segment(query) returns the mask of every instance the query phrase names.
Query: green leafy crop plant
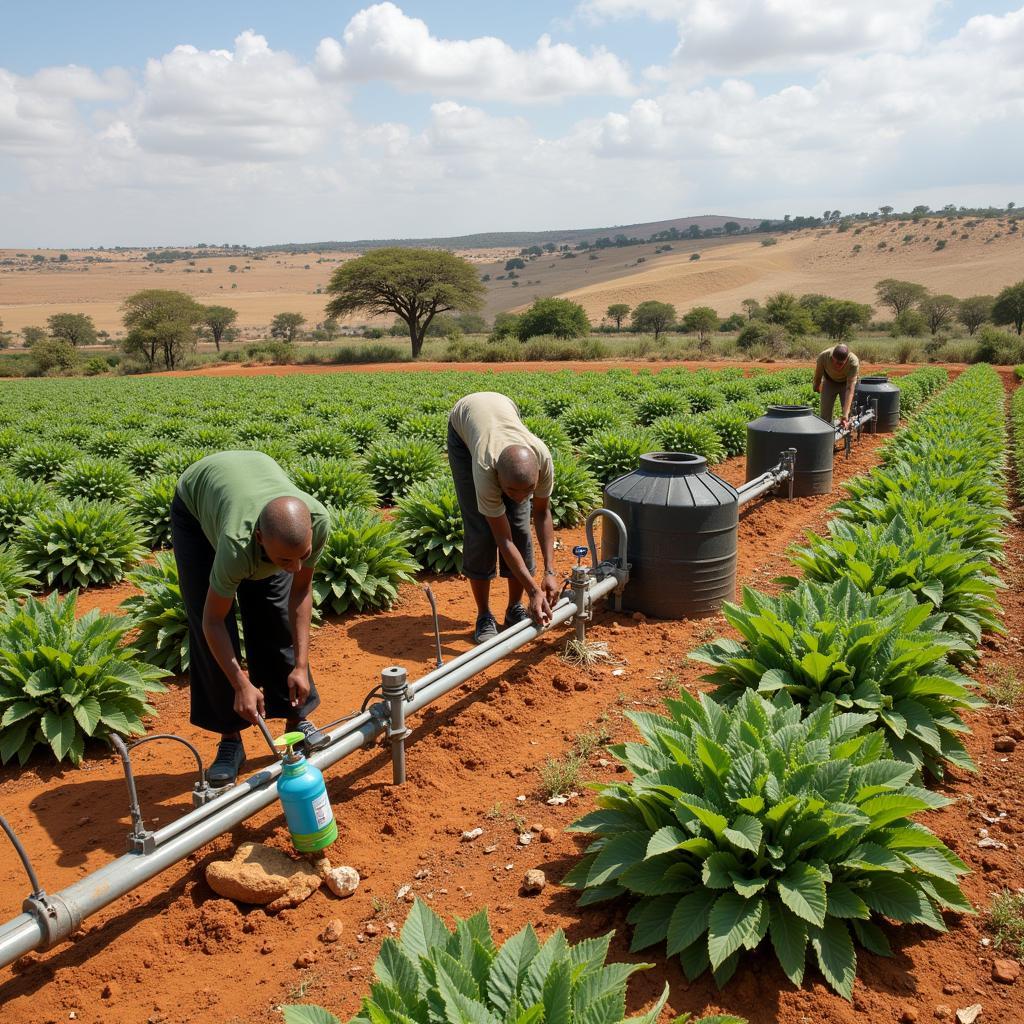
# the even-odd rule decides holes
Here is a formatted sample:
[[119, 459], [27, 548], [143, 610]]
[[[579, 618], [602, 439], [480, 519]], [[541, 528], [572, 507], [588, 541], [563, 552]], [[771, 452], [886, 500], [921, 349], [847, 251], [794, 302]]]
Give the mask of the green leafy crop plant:
[[130, 494], [135, 484], [135, 477], [128, 467], [116, 459], [105, 457], [82, 457], [66, 465], [53, 484], [58, 494], [67, 499], [77, 498], [121, 502]]
[[11, 464], [19, 477], [46, 482], [51, 481], [57, 477], [63, 468], [77, 457], [77, 452], [74, 446], [67, 442], [55, 441], [36, 441], [23, 446], [12, 457]]
[[443, 457], [439, 449], [430, 442], [417, 437], [406, 440], [395, 439], [378, 441], [370, 447], [365, 458], [366, 466], [383, 501], [392, 504], [409, 491], [413, 484], [426, 481], [442, 470]]
[[894, 755], [918, 771], [941, 779], [948, 763], [972, 772], [976, 768], [959, 737], [968, 731], [961, 713], [985, 704], [972, 692], [973, 683], [950, 664], [949, 657], [971, 649], [962, 635], [940, 631], [946, 616], [933, 614], [929, 604], [919, 604], [908, 590], [868, 597], [847, 578], [831, 584], [804, 582], [776, 598], [745, 588], [741, 604], [725, 604], [722, 613], [743, 639], [718, 639], [700, 647], [689, 656], [714, 668], [704, 679], [716, 685], [716, 697], [730, 704], [751, 690], [770, 696], [783, 692], [811, 712], [826, 705], [838, 714], [846, 711], [867, 714], [874, 727], [882, 730]]
[[56, 504], [57, 498], [53, 491], [42, 481], [10, 477], [0, 480], [0, 543], [6, 544], [11, 540], [25, 517], [39, 511], [44, 511]]
[[664, 418], [655, 422], [651, 428], [651, 432], [662, 451], [689, 453], [704, 457], [710, 465], [723, 461], [726, 456], [726, 450], [716, 430], [708, 423], [697, 417], [690, 417], [683, 419]]
[[[974, 648], [980, 644], [983, 632], [1003, 632], [997, 594], [1003, 583], [992, 573], [984, 553], [957, 546], [935, 521], [923, 528], [899, 515], [884, 524], [854, 523], [840, 518], [830, 522], [828, 538], [809, 533], [807, 545], [795, 548], [790, 557], [806, 579], [824, 583], [846, 577], [865, 593], [876, 597], [890, 591], [910, 591], [918, 601], [945, 615], [945, 628], [964, 635]], [[782, 582], [796, 586], [796, 579], [788, 578]]]
[[0, 544], [0, 603], [6, 603], [18, 598], [27, 597], [31, 590], [39, 587], [39, 580], [37, 575], [27, 567], [20, 553], [9, 544]]
[[95, 609], [76, 618], [76, 592], [63, 597], [52, 595], [45, 600], [30, 598], [22, 605], [9, 604], [0, 617], [0, 761], [6, 763], [16, 756], [23, 766], [37, 745], [48, 747], [59, 763], [66, 758], [79, 765], [87, 738], [108, 742], [112, 733], [129, 736], [144, 734], [143, 717], [155, 713], [148, 695], [166, 689], [159, 681], [166, 672], [142, 661], [137, 650], [124, 642], [132, 623], [127, 617], [101, 614]]
[[14, 537], [14, 544], [26, 564], [52, 587], [67, 589], [120, 581], [125, 572], [145, 556], [143, 530], [124, 507], [111, 502], [74, 499], [40, 510], [24, 519]]
[[411, 553], [424, 568], [437, 573], [462, 572], [464, 526], [454, 483], [450, 476], [444, 475], [422, 483], [416, 484], [397, 503], [396, 524], [406, 533]]
[[121, 605], [137, 632], [132, 643], [150, 663], [173, 675], [180, 675], [188, 671], [189, 663], [189, 645], [188, 624], [181, 592], [176, 563], [171, 552], [160, 552], [152, 563], [143, 564], [128, 574], [127, 579], [142, 592], [124, 600]]
[[597, 504], [600, 499], [600, 486], [592, 473], [574, 458], [557, 453], [553, 455], [554, 475], [554, 486], [550, 499], [550, 506], [554, 527], [561, 528], [578, 525]]
[[370, 475], [358, 465], [346, 460], [332, 458], [310, 457], [289, 465], [289, 474], [297, 486], [330, 507], [342, 509], [355, 506], [371, 509], [379, 505], [379, 498]]
[[170, 509], [174, 497], [177, 481], [176, 475], [153, 475], [136, 486], [129, 499], [128, 506], [132, 516], [141, 525], [144, 536], [144, 543], [151, 548], [169, 548], [171, 544], [171, 532]]
[[656, 450], [657, 446], [649, 432], [642, 429], [617, 429], [604, 430], [589, 438], [581, 448], [581, 463], [593, 474], [600, 484], [605, 485], [618, 477], [639, 467], [641, 455]]
[[378, 513], [357, 507], [334, 512], [332, 530], [316, 568], [313, 580], [314, 602], [320, 610], [341, 614], [348, 611], [366, 611], [388, 609], [397, 601], [399, 584], [413, 581], [413, 574], [421, 568], [409, 552], [407, 536], [381, 517]]
[[[613, 933], [570, 945], [561, 929], [554, 932], [543, 944], [529, 924], [498, 947], [485, 911], [465, 920], [457, 919], [452, 930], [423, 902], [415, 902], [398, 938], [385, 937], [374, 970], [376, 978], [352, 1024], [544, 1024], [655, 1024], [667, 1000], [668, 986], [649, 1012], [626, 1018], [625, 994], [629, 977], [654, 965], [639, 963], [605, 963]], [[340, 1024], [339, 1020], [316, 1006], [285, 1006], [285, 1024]], [[736, 1018], [718, 1017], [694, 1024], [745, 1024]]]
[[351, 459], [355, 453], [355, 446], [350, 436], [341, 429], [318, 427], [298, 435], [294, 441], [296, 450], [301, 454], [307, 456], [316, 456], [341, 460]]
[[704, 694], [697, 700], [683, 691], [679, 700], [666, 701], [670, 715], [628, 712], [643, 740], [610, 749], [634, 775], [633, 780], [604, 786], [597, 795], [598, 809], [575, 822], [570, 831], [598, 836], [562, 883], [579, 890], [581, 906], [628, 895], [634, 902], [627, 919], [633, 926], [633, 952], [664, 942], [668, 955], [678, 955], [688, 978], [695, 979], [709, 969], [720, 986], [730, 980], [745, 952], [770, 946], [789, 980], [800, 986], [811, 957], [831, 987], [850, 1000], [857, 969], [855, 943], [882, 956], [891, 952], [881, 919], [945, 930], [942, 911], [972, 912], [957, 881], [968, 870], [961, 860], [911, 815], [948, 804], [949, 800], [911, 784], [914, 766], [889, 758], [882, 733], [870, 729], [872, 714], [838, 713], [829, 705], [803, 717], [804, 709], [780, 695], [772, 702], [749, 690], [730, 708]]

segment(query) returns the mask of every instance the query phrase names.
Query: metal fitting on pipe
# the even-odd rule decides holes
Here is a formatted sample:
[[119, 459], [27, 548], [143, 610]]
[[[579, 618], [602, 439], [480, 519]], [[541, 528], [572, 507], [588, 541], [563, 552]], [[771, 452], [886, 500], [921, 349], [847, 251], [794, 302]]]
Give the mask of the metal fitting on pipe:
[[133, 772], [129, 751], [119, 734], [111, 733], [111, 742], [121, 759], [125, 775], [129, 796], [129, 809], [132, 826], [127, 838], [127, 848], [130, 853], [151, 853], [156, 847], [155, 834], [145, 828]]
[[381, 670], [381, 691], [388, 705], [389, 715], [386, 733], [391, 742], [393, 769], [393, 783], [397, 785], [403, 784], [406, 780], [405, 739], [410, 733], [405, 724], [406, 704], [409, 698], [409, 689], [407, 672], [403, 667], [393, 666]]
[[[616, 584], [612, 598], [612, 608], [618, 611], [622, 609], [621, 596], [629, 577], [630, 565], [628, 561], [628, 538], [626, 525], [620, 516], [610, 509], [598, 508], [590, 513], [585, 522], [586, 535], [591, 558], [590, 570], [594, 579], [601, 580], [610, 575], [615, 576]], [[618, 534], [618, 555], [612, 560], [599, 562], [594, 534], [594, 523], [599, 518], [605, 519], [614, 526]]]
[[780, 462], [775, 466], [737, 488], [737, 504], [741, 506], [776, 489], [785, 481], [789, 481], [789, 497], [793, 497], [793, 484], [795, 475], [796, 459], [796, 448], [791, 448], [782, 451]]
[[570, 578], [570, 583], [572, 590], [572, 598], [576, 609], [573, 619], [575, 630], [575, 640], [582, 645], [586, 639], [586, 624], [592, 617], [591, 602], [589, 593], [592, 581], [590, 570], [581, 563], [571, 569]]

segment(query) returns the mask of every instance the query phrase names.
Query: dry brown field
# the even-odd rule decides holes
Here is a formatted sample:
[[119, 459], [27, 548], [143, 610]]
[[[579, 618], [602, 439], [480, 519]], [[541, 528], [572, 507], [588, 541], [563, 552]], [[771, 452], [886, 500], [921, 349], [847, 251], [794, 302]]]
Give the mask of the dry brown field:
[[[523, 309], [539, 296], [564, 295], [581, 302], [596, 325], [610, 304], [655, 299], [673, 303], [681, 313], [694, 305], [709, 304], [722, 316], [738, 310], [744, 297], [762, 300], [774, 291], [815, 292], [872, 303], [875, 282], [884, 277], [906, 278], [957, 296], [994, 292], [1024, 276], [1024, 232], [1009, 232], [1009, 222], [991, 219], [974, 222], [931, 219], [918, 223], [890, 221], [839, 232], [833, 228], [778, 235], [776, 245], [764, 246], [762, 235], [674, 242], [668, 252], [655, 243], [573, 255], [553, 254], [531, 259], [515, 279], [497, 280], [515, 249], [459, 250], [491, 278], [484, 313], [490, 319], [499, 311]], [[8, 331], [43, 324], [55, 312], [82, 312], [91, 315], [98, 329], [117, 335], [121, 329], [121, 304], [127, 295], [146, 287], [183, 290], [205, 304], [225, 304], [237, 309], [244, 337], [264, 335], [275, 313], [301, 311], [311, 328], [322, 320], [326, 297], [322, 292], [336, 266], [356, 254], [338, 251], [312, 253], [268, 252], [247, 256], [211, 249], [195, 260], [153, 265], [145, 260], [145, 250], [106, 252], [67, 250], [68, 262], [51, 262], [59, 250], [39, 250], [47, 262], [38, 265], [30, 259], [37, 251], [0, 250], [0, 320]]]

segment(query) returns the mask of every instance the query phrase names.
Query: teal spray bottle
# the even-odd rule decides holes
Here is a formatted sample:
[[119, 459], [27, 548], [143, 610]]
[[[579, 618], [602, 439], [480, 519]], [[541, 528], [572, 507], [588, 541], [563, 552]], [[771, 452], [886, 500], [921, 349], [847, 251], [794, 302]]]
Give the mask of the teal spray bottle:
[[286, 820], [294, 847], [301, 852], [312, 852], [322, 849], [335, 841], [338, 833], [322, 773], [294, 748], [305, 740], [303, 733], [295, 731], [286, 733], [273, 742], [278, 746], [285, 746], [281, 776], [277, 784], [277, 791], [284, 809]]

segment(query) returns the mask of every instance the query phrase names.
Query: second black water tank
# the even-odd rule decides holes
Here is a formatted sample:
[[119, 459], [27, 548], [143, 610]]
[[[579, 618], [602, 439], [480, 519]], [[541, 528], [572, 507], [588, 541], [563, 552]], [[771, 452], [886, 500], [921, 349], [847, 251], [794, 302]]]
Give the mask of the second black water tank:
[[785, 448], [796, 448], [796, 470], [794, 478], [794, 496], [802, 496], [831, 493], [835, 438], [835, 427], [813, 413], [810, 405], [770, 405], [763, 416], [747, 424], [747, 443], [746, 480], [751, 480], [777, 465]]
[[872, 400], [877, 400], [877, 415], [875, 429], [879, 432], [891, 432], [898, 429], [900, 417], [900, 390], [886, 375], [860, 377], [855, 388], [855, 403], [859, 406], [867, 405]]
[[[623, 607], [658, 618], [675, 619], [699, 617], [713, 613], [734, 596], [736, 573], [738, 514], [737, 490], [707, 469], [706, 458], [689, 453], [660, 452], [641, 455], [639, 468], [609, 483], [605, 489], [605, 506], [620, 515], [628, 530], [628, 560], [632, 566], [629, 582], [623, 593]], [[602, 535], [602, 559], [618, 555], [618, 533], [606, 523]]]

